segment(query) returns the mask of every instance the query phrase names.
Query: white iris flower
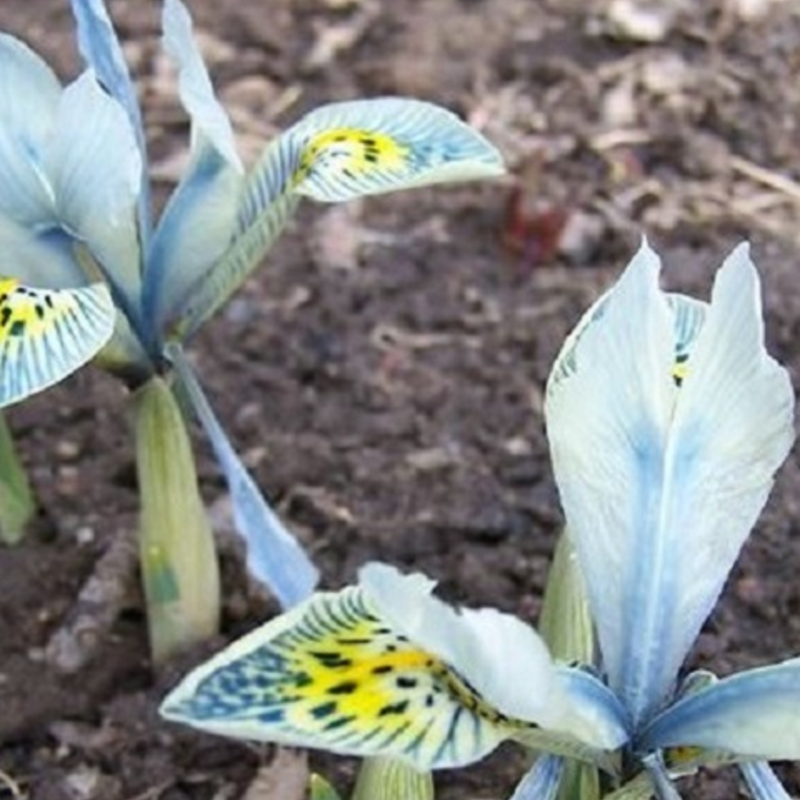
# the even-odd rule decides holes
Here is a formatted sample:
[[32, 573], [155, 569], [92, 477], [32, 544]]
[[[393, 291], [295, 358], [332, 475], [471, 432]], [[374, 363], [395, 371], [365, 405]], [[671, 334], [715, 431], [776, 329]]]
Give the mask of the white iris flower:
[[680, 679], [679, 671], [772, 487], [773, 477], [793, 444], [793, 395], [787, 372], [765, 350], [758, 276], [744, 244], [736, 249], [718, 272], [710, 304], [659, 289], [660, 260], [645, 242], [616, 285], [589, 310], [564, 345], [546, 388], [546, 422], [568, 530], [585, 582], [600, 649], [597, 664], [563, 666], [554, 662], [537, 633], [523, 622], [494, 610], [455, 610], [432, 596], [433, 583], [420, 575], [403, 576], [391, 567], [374, 564], [362, 569], [358, 586], [335, 593], [321, 593], [240, 640], [189, 675], [166, 699], [161, 710], [167, 718], [225, 735], [322, 748], [351, 755], [396, 757], [422, 769], [457, 766], [477, 760], [505, 739], [516, 739], [553, 755], [539, 759], [517, 789], [513, 800], [554, 797], [562, 774], [560, 757], [584, 759], [608, 771], [611, 786], [639, 773], [647, 776], [641, 796], [678, 797], [671, 777], [704, 763], [739, 763], [755, 797], [778, 799], [787, 796], [763, 761], [800, 758], [800, 658], [718, 679], [704, 672]]
[[254, 576], [269, 585], [286, 606], [305, 598], [316, 583], [316, 570], [264, 501], [221, 430], [181, 350], [181, 345], [238, 288], [268, 251], [303, 196], [329, 202], [436, 182], [493, 176], [503, 172], [501, 157], [479, 134], [444, 109], [418, 101], [390, 98], [332, 104], [309, 114], [272, 143], [249, 173], [239, 160], [229, 119], [217, 100], [193, 36], [190, 16], [180, 0], [165, 0], [163, 15], [163, 46], [177, 70], [180, 99], [192, 122], [189, 165], [154, 229], [144, 131], [136, 94], [103, 0], [72, 0], [80, 48], [88, 68], [65, 88], [44, 61], [14, 36], [0, 35], [0, 294], [0, 408], [50, 386], [94, 357], [135, 389], [153, 376], [176, 368], [178, 382], [204, 425], [230, 487], [239, 528], [248, 540], [248, 563]]

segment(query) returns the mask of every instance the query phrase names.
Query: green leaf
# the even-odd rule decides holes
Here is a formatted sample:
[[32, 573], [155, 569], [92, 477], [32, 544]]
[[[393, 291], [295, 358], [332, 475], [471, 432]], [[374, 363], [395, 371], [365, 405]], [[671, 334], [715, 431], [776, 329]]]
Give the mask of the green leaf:
[[220, 604], [218, 568], [213, 537], [198, 487], [193, 455], [183, 416], [170, 388], [161, 378], [155, 377], [135, 394], [136, 449], [141, 508], [140, 523], [140, 552], [148, 615], [151, 648], [154, 661], [158, 662], [217, 633]]
[[24, 469], [20, 461], [11, 432], [7, 424], [4, 414], [0, 411], [0, 540], [8, 544], [16, 544], [22, 539], [27, 525], [35, 513], [36, 508], [33, 494]]
[[362, 764], [351, 800], [434, 800], [434, 784], [431, 772], [420, 772], [405, 763], [390, 758], [373, 758], [367, 760]]
[[649, 776], [646, 772], [642, 772], [620, 788], [613, 792], [605, 795], [604, 800], [649, 800], [653, 797], [654, 791], [653, 784]]
[[558, 800], [600, 800], [600, 785], [598, 769], [594, 766], [574, 761], [567, 761], [563, 772], [561, 785], [559, 789]]
[[310, 794], [310, 800], [341, 800], [340, 796], [331, 785], [320, 775], [314, 773], [311, 777], [309, 786]]
[[595, 651], [593, 624], [576, 555], [569, 538], [569, 533], [565, 529], [558, 541], [548, 577], [539, 629], [554, 658], [566, 662], [593, 663]]
[[[555, 659], [592, 664], [595, 648], [593, 626], [583, 583], [574, 550], [565, 529], [558, 541], [549, 573], [540, 623], [540, 631]], [[566, 763], [558, 795], [559, 800], [600, 800], [599, 772], [596, 766], [569, 759]]]

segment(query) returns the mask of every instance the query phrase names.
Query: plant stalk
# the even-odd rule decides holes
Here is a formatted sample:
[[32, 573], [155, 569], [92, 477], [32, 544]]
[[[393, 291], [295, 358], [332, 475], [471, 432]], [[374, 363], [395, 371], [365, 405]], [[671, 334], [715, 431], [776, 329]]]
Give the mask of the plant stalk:
[[4, 414], [0, 410], [0, 542], [10, 545], [18, 544], [23, 537], [27, 526], [35, 514], [36, 506], [32, 490], [25, 470], [20, 460], [15, 443]]
[[434, 784], [431, 772], [421, 772], [400, 761], [388, 758], [374, 757], [364, 761], [360, 769], [354, 791], [351, 800], [434, 800]]
[[152, 658], [156, 664], [189, 647], [212, 636], [218, 631], [220, 603], [219, 572], [213, 535], [199, 490], [193, 454], [183, 416], [169, 385], [161, 377], [153, 377], [134, 394], [137, 467], [140, 497], [140, 557], [147, 609]]

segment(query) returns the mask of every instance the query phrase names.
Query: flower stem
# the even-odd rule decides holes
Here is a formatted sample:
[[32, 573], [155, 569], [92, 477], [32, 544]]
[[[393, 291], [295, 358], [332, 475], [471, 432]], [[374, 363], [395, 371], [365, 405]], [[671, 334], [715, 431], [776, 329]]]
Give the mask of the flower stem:
[[19, 458], [13, 437], [6, 421], [4, 414], [0, 411], [0, 541], [10, 545], [16, 544], [23, 538], [26, 526], [35, 514], [36, 506], [32, 490], [25, 471]]
[[161, 377], [153, 377], [134, 395], [137, 465], [141, 506], [140, 523], [140, 557], [147, 607], [152, 658], [155, 663], [160, 663], [176, 653], [215, 634], [218, 630], [220, 601], [219, 575], [213, 535], [199, 491], [193, 454], [183, 415], [169, 386]]
[[421, 772], [406, 764], [397, 760], [379, 757], [365, 759], [361, 767], [351, 800], [433, 800], [434, 796], [433, 778], [430, 772]]

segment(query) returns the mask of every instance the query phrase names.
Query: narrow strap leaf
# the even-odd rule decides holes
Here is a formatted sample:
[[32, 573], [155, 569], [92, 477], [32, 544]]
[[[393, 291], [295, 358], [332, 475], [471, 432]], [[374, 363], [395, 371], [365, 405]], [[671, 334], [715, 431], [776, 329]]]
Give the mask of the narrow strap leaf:
[[681, 800], [680, 796], [672, 781], [664, 763], [661, 753], [654, 751], [641, 759], [651, 779], [657, 800]]
[[421, 770], [462, 765], [478, 760], [511, 734], [517, 724], [492, 709], [447, 665], [390, 628], [377, 614], [361, 588], [350, 587], [336, 593], [317, 593], [300, 606], [258, 628], [191, 673], [165, 700], [160, 711], [166, 718], [221, 735], [321, 749], [364, 757], [381, 756], [400, 759]]
[[738, 765], [747, 785], [750, 793], [755, 800], [791, 800], [790, 796], [768, 764], [764, 762], [749, 762]]
[[107, 287], [102, 283], [75, 289], [53, 290], [36, 289], [24, 286], [15, 279], [0, 277], [0, 407], [19, 401], [60, 381], [86, 363], [101, 350], [113, 333], [116, 311]]
[[231, 497], [237, 531], [245, 540], [247, 551], [247, 565], [251, 574], [274, 593], [283, 607], [290, 607], [307, 598], [317, 584], [318, 572], [295, 538], [286, 528], [269, 506], [257, 486], [244, 467], [218, 422], [181, 348], [172, 344], [167, 349], [179, 379], [208, 437], [226, 480]]
[[530, 770], [526, 774], [517, 786], [510, 800], [555, 800], [560, 786], [564, 765], [563, 759], [557, 756], [547, 755], [538, 758]]

